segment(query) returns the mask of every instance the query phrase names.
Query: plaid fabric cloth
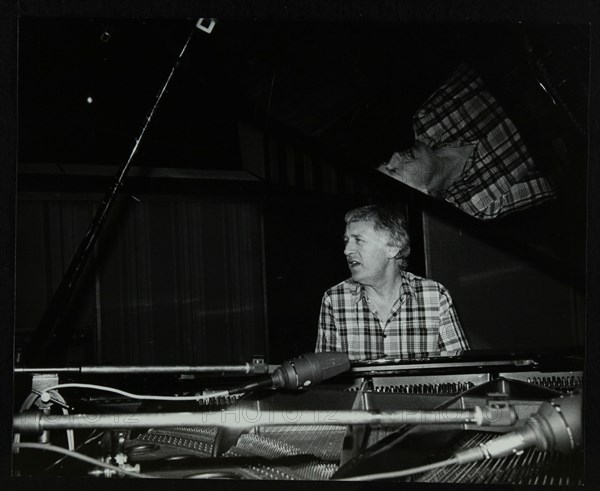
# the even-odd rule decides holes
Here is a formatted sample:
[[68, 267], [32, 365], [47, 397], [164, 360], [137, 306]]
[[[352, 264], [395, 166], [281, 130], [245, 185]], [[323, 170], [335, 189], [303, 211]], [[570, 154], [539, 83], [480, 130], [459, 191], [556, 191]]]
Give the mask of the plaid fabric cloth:
[[369, 306], [364, 287], [350, 279], [344, 281], [326, 291], [323, 297], [320, 315], [319, 329], [315, 351], [339, 351], [348, 353], [351, 360], [404, 358], [408, 355], [418, 357], [439, 355], [441, 351], [450, 351], [468, 349], [468, 344], [460, 325], [448, 291], [440, 284], [432, 280], [419, 277], [408, 272], [402, 272], [402, 282], [398, 298], [392, 309], [391, 315], [386, 325], [382, 325]]
[[466, 163], [462, 174], [440, 197], [479, 219], [495, 218], [516, 210], [531, 206], [552, 198], [556, 195], [551, 185], [538, 171], [516, 127], [492, 95], [484, 89], [482, 80], [467, 64], [462, 64], [439, 89], [431, 95], [413, 116], [414, 137], [432, 147], [456, 147], [468, 144], [475, 144], [474, 151]]

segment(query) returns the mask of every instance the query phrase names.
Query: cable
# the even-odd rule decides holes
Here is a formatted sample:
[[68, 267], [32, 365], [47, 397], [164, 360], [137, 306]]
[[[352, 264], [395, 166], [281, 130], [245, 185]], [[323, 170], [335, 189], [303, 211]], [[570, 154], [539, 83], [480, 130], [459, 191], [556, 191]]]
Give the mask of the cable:
[[[218, 397], [230, 395], [230, 391], [221, 391], [205, 395], [185, 396], [161, 396], [143, 395], [135, 394], [109, 387], [91, 384], [66, 383], [68, 384], [59, 384], [46, 388], [42, 394], [37, 394], [33, 393], [29, 394], [22, 404], [20, 410], [22, 412], [29, 409], [38, 398], [44, 393], [48, 393], [56, 389], [73, 387], [86, 388], [101, 390], [118, 394], [135, 399], [144, 400], [183, 401], [198, 401]], [[70, 450], [74, 450], [75, 446], [74, 435], [73, 430], [69, 429], [67, 432], [67, 441]], [[15, 433], [13, 439], [13, 443], [18, 445], [20, 441], [20, 433]], [[66, 405], [66, 401], [56, 392], [57, 399]], [[63, 408], [63, 414], [68, 414], [67, 408]]]
[[391, 479], [403, 477], [410, 475], [432, 470], [449, 465], [457, 464], [457, 459], [453, 457], [446, 460], [422, 466], [403, 470], [376, 474], [368, 474], [346, 478], [332, 479], [338, 481], [365, 481], [372, 480]]
[[[86, 441], [82, 443], [74, 449], [73, 450], [73, 451], [77, 451], [87, 445], [93, 441], [98, 439], [98, 438], [103, 436], [104, 432], [100, 432], [96, 434], [93, 434], [98, 430], [93, 430], [92, 434]], [[47, 471], [58, 464], [64, 460], [68, 456], [64, 456], [59, 459], [45, 468], [44, 471]]]
[[[86, 388], [110, 392], [114, 393], [135, 399], [142, 400], [179, 401], [199, 401], [217, 397], [228, 396], [233, 393], [226, 390], [205, 395], [185, 396], [163, 396], [143, 395], [131, 393], [110, 387], [91, 384], [68, 383], [66, 384], [58, 384], [47, 388], [40, 394], [30, 393], [21, 405], [20, 412], [28, 410], [41, 395], [60, 388], [67, 388], [71, 387]], [[70, 450], [74, 450], [75, 446], [74, 435], [73, 430], [67, 430], [67, 441]], [[14, 433], [13, 443], [18, 445], [20, 441], [20, 433]], [[58, 393], [55, 394], [58, 400], [66, 405], [65, 399]], [[63, 408], [63, 414], [68, 414], [67, 408]], [[242, 391], [238, 389], [236, 393]]]
[[[57, 391], [53, 395], [58, 402], [62, 405], [62, 413], [68, 416], [69, 412], [66, 406], [68, 406], [65, 399]], [[66, 433], [67, 433], [67, 441], [69, 450], [75, 450], [75, 439], [73, 430], [69, 429]]]
[[119, 468], [119, 467], [109, 464], [80, 453], [49, 444], [31, 443], [18, 443], [13, 445], [13, 450], [26, 448], [39, 450], [50, 451], [63, 454], [73, 458], [81, 460], [94, 465], [106, 468], [131, 477], [142, 478], [154, 478], [154, 476], [145, 475]]
[[92, 384], [74, 383], [67, 383], [65, 384], [58, 384], [45, 389], [45, 392], [59, 388], [86, 388], [110, 392], [125, 396], [133, 399], [144, 400], [178, 401], [197, 401], [217, 397], [227, 396], [231, 394], [227, 390], [204, 395], [184, 396], [168, 396], [146, 395], [135, 394], [118, 389], [110, 387]]
[[[75, 448], [75, 441], [74, 432], [71, 428], [66, 430], [67, 438], [67, 442], [69, 450], [74, 450]], [[66, 408], [62, 408], [62, 411], [64, 415], [68, 415], [70, 413], [69, 412]]]

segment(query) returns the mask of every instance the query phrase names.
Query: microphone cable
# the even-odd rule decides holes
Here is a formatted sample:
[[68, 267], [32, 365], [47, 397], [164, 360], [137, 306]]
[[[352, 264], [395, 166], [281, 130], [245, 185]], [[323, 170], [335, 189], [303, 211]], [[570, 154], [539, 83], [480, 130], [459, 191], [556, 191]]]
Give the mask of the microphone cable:
[[44, 392], [39, 397], [40, 397], [52, 390], [55, 390], [61, 388], [84, 388], [108, 392], [124, 396], [132, 399], [143, 400], [176, 401], [198, 401], [215, 397], [218, 397], [230, 395], [230, 391], [226, 390], [216, 392], [208, 394], [198, 394], [191, 396], [173, 396], [147, 395], [131, 393], [123, 390], [107, 386], [93, 384], [77, 383], [64, 383], [45, 388]]
[[13, 443], [13, 452], [17, 453], [21, 449], [32, 449], [46, 451], [50, 451], [61, 454], [98, 466], [132, 477], [139, 478], [155, 478], [155, 476], [146, 475], [118, 467], [78, 452], [53, 445], [44, 443], [38, 443], [23, 442], [19, 443]]
[[459, 460], [455, 457], [451, 457], [451, 458], [441, 461], [417, 467], [395, 471], [373, 474], [367, 474], [345, 478], [331, 479], [334, 481], [366, 481], [375, 480], [394, 479], [437, 469], [444, 466], [457, 464]]

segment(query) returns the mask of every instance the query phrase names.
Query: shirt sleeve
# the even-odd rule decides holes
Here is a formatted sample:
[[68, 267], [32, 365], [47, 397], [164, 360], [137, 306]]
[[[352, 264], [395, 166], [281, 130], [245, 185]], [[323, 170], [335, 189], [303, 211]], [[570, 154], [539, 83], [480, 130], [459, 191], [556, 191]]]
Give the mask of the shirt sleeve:
[[337, 337], [337, 331], [333, 314], [333, 309], [330, 296], [325, 292], [322, 301], [319, 320], [319, 325], [315, 352], [332, 351], [336, 351]]
[[446, 351], [465, 350], [469, 349], [469, 345], [465, 335], [462, 329], [455, 309], [449, 293], [444, 287], [441, 287], [440, 304], [440, 323], [438, 344], [441, 351]]

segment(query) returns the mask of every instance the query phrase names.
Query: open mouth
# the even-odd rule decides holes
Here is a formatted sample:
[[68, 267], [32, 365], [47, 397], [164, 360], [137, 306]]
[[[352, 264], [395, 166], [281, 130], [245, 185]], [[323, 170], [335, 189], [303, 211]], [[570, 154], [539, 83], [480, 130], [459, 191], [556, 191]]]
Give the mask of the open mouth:
[[356, 267], [360, 265], [361, 264], [357, 261], [348, 261], [348, 265], [351, 269]]

